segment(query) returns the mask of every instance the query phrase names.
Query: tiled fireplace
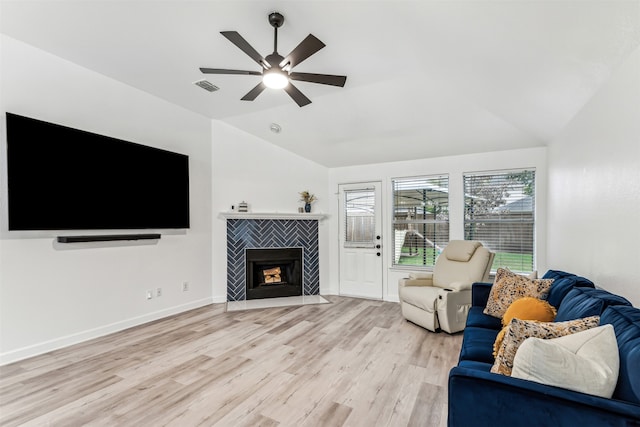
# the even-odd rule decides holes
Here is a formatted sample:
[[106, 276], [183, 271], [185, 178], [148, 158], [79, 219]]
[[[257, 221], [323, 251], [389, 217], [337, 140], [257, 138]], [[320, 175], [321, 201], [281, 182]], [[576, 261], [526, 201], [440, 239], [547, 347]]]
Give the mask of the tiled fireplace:
[[[249, 215], [244, 219], [240, 215], [228, 214], [227, 219], [227, 301], [242, 301], [247, 299], [247, 249], [271, 249], [275, 248], [292, 249], [301, 249], [302, 255], [302, 295], [319, 295], [319, 260], [318, 237], [318, 218], [308, 219], [312, 215], [288, 215], [289, 218], [261, 218], [257, 215]], [[251, 298], [260, 298], [265, 297], [259, 293]], [[265, 264], [265, 268], [273, 266], [270, 264]], [[283, 276], [286, 274], [283, 266]]]

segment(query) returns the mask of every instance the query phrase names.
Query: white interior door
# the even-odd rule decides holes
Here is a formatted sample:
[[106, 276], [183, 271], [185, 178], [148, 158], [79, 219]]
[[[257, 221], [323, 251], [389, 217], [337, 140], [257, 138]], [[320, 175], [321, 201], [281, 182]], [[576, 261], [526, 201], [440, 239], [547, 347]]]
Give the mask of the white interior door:
[[382, 299], [382, 231], [380, 202], [381, 186], [380, 182], [339, 185], [340, 233], [340, 295], [378, 299]]

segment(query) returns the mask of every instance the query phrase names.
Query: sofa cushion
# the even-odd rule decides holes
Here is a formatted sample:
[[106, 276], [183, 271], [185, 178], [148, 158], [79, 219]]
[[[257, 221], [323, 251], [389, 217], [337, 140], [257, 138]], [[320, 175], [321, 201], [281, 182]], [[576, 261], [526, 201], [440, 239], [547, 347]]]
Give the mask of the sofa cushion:
[[594, 283], [580, 276], [571, 275], [573, 276], [567, 276], [556, 279], [551, 287], [547, 300], [551, 304], [558, 309], [563, 299], [572, 288], [577, 287], [582, 287], [595, 288]]
[[508, 326], [502, 343], [499, 350], [493, 366], [491, 372], [510, 376], [514, 358], [519, 347], [525, 339], [533, 337], [547, 339], [556, 338], [599, 326], [599, 316], [594, 316], [583, 319], [579, 319], [566, 322], [542, 322], [522, 320], [514, 318]]
[[613, 395], [614, 398], [640, 404], [640, 375], [638, 372], [640, 365], [640, 309], [628, 306], [617, 305], [607, 307], [602, 314], [601, 321], [602, 324], [611, 324], [614, 328], [618, 345], [620, 361], [620, 369], [617, 385]]
[[553, 282], [553, 279], [529, 279], [524, 276], [513, 273], [507, 269], [499, 268], [496, 274], [494, 284], [491, 289], [490, 293], [484, 313], [501, 319], [505, 312], [512, 302], [523, 297], [533, 297], [542, 299], [546, 299], [550, 288]]
[[554, 280], [560, 279], [566, 277], [576, 276], [575, 274], [558, 270], [548, 270], [543, 276], [542, 278], [545, 279], [556, 279]]
[[608, 324], [554, 339], [527, 338], [520, 346], [515, 356], [513, 363], [512, 377], [528, 380], [607, 398], [611, 398], [617, 383], [619, 365], [618, 350], [613, 325]]
[[492, 363], [474, 361], [472, 360], [464, 360], [459, 362], [458, 366], [461, 367], [486, 372], [490, 372], [491, 366], [492, 368]]
[[598, 316], [602, 314], [605, 308], [611, 305], [624, 305], [631, 306], [630, 302], [624, 298], [601, 289], [585, 288], [576, 287], [570, 290], [560, 304], [555, 321], [560, 322], [592, 316]]
[[489, 363], [493, 363], [494, 359], [492, 353], [492, 347], [498, 332], [497, 330], [488, 329], [477, 327], [466, 327], [464, 332], [462, 345], [459, 360], [468, 360]]
[[472, 306], [469, 311], [466, 324], [466, 327], [478, 327], [495, 330], [499, 330], [501, 327], [501, 319], [496, 318], [492, 316], [487, 315], [483, 313], [484, 308], [477, 306]]

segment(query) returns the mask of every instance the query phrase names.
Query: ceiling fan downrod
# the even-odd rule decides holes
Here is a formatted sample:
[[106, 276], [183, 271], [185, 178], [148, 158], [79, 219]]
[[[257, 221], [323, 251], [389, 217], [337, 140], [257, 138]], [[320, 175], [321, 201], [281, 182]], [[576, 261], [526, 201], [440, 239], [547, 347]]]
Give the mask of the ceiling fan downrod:
[[277, 32], [278, 28], [282, 26], [284, 22], [284, 16], [281, 14], [277, 12], [272, 12], [268, 17], [269, 22], [274, 28], [274, 53], [278, 54], [277, 53], [277, 37], [278, 33]]

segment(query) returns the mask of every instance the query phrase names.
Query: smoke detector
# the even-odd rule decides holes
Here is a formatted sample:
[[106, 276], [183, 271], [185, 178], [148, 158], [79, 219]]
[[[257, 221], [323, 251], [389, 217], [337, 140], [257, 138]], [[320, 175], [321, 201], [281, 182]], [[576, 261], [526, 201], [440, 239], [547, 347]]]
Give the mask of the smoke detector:
[[194, 82], [194, 84], [210, 92], [214, 92], [218, 90], [220, 88], [214, 85], [206, 79], [203, 79], [198, 81]]

